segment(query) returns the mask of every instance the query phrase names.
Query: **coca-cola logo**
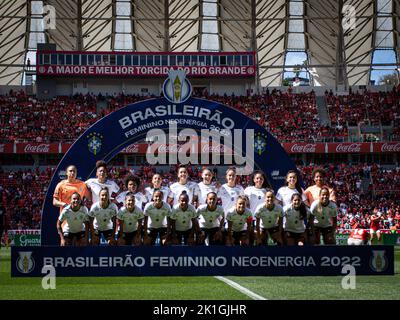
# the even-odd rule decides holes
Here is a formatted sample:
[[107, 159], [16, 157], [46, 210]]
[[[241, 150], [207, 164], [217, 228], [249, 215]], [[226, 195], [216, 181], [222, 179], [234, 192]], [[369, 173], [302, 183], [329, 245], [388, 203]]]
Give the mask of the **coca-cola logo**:
[[395, 144], [384, 143], [381, 147], [381, 152], [400, 152], [400, 142]]
[[316, 149], [316, 144], [307, 144], [301, 145], [297, 144], [293, 144], [291, 148], [291, 152], [296, 153], [315, 153]]
[[127, 153], [137, 153], [139, 150], [139, 145], [135, 144], [131, 144], [133, 145], [130, 145], [124, 149], [124, 152]]
[[202, 153], [223, 153], [225, 150], [225, 146], [223, 144], [219, 144], [211, 146], [208, 144], [204, 144], [202, 147]]
[[27, 144], [24, 149], [24, 152], [27, 153], [48, 153], [50, 150], [50, 144], [43, 144], [35, 145]]
[[361, 150], [361, 143], [354, 143], [350, 144], [340, 144], [336, 146], [336, 152], [346, 152], [344, 153], [351, 152], [360, 152]]

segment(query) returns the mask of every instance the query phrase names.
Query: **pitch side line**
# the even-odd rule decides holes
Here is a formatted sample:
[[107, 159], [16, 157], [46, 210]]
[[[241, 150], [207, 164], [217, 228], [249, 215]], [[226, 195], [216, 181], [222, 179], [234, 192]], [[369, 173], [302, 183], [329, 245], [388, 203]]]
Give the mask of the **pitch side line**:
[[233, 281], [222, 276], [215, 276], [215, 278], [225, 283], [242, 293], [248, 296], [254, 300], [268, 300], [268, 299], [257, 294], [244, 287]]

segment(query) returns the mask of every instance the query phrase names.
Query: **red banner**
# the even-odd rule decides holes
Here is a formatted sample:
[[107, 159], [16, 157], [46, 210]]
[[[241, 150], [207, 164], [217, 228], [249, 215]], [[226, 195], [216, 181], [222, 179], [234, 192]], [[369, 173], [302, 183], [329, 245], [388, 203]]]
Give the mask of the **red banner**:
[[[204, 142], [197, 145], [195, 144], [190, 148], [191, 152], [193, 150], [194, 153], [214, 153], [218, 152], [222, 154], [227, 150], [228, 154], [231, 154], [232, 150], [228, 148], [221, 144], [216, 144], [211, 146], [209, 143], [204, 143]], [[182, 147], [185, 146], [185, 150], [187, 150], [188, 145], [176, 144], [151, 144], [148, 152], [155, 153], [156, 151], [159, 153], [172, 153], [170, 152], [178, 153], [182, 151]], [[130, 154], [146, 154], [148, 150], [149, 145], [144, 143], [137, 144], [133, 144], [127, 147], [121, 151], [121, 153]]]
[[284, 143], [282, 144], [286, 152], [290, 154], [295, 153], [325, 153], [325, 144], [323, 143], [312, 143], [302, 142], [298, 142], [296, 143]]
[[170, 69], [185, 70], [188, 77], [219, 77], [223, 76], [234, 77], [246, 77], [255, 75], [255, 67], [251, 66], [195, 66], [179, 67], [157, 66], [94, 66], [42, 65], [37, 68], [37, 75], [60, 75], [83, 76], [137, 76], [160, 77], [166, 77]]
[[0, 153], [13, 153], [13, 143], [0, 143]]
[[370, 153], [370, 143], [328, 143], [328, 153]]
[[376, 153], [393, 153], [400, 152], [400, 142], [386, 142], [384, 143], [373, 143], [373, 152]]
[[71, 143], [62, 143], [61, 148], [61, 153], [63, 153], [63, 154], [67, 152], [68, 150], [72, 145]]
[[17, 143], [16, 146], [16, 153], [39, 154], [59, 153], [59, 144], [57, 143]]

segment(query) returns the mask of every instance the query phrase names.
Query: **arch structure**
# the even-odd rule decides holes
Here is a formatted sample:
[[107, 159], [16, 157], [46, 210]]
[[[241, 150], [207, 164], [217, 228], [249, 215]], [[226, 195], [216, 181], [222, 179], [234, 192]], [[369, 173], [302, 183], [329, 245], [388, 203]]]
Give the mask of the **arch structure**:
[[[164, 98], [157, 98], [143, 101], [126, 106], [101, 119], [85, 131], [68, 150], [59, 164], [51, 180], [43, 207], [41, 232], [42, 236], [42, 245], [58, 245], [58, 237], [56, 227], [56, 221], [60, 210], [52, 204], [53, 193], [56, 186], [68, 165], [73, 164], [78, 168], [78, 175], [83, 181], [95, 176], [95, 163], [99, 160], [110, 161], [127, 146], [144, 140], [151, 130], [168, 133], [171, 128], [171, 124], [176, 124], [176, 128], [180, 133], [184, 130], [191, 135], [220, 130], [224, 134], [230, 133], [233, 141], [232, 148], [237, 153], [242, 155], [242, 159], [250, 159], [245, 162], [247, 169], [262, 170], [265, 174], [269, 183], [275, 191], [284, 183], [285, 176], [288, 170], [296, 170], [295, 164], [286, 153], [280, 143], [264, 128], [244, 114], [232, 108], [216, 102], [194, 98], [189, 98], [183, 103], [173, 103]], [[201, 165], [216, 165], [212, 158], [208, 163], [201, 163]], [[210, 159], [214, 155], [214, 151], [209, 153]], [[157, 134], [157, 139], [161, 135]]]

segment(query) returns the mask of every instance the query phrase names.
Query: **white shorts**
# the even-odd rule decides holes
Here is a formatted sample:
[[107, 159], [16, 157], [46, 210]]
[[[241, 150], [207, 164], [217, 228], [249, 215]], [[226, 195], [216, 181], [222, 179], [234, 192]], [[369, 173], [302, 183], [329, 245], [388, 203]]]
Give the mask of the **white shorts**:
[[359, 246], [364, 244], [364, 241], [362, 239], [358, 239], [348, 238], [348, 245], [355, 245]]
[[370, 229], [370, 234], [380, 233], [380, 232], [379, 228], [378, 230]]

